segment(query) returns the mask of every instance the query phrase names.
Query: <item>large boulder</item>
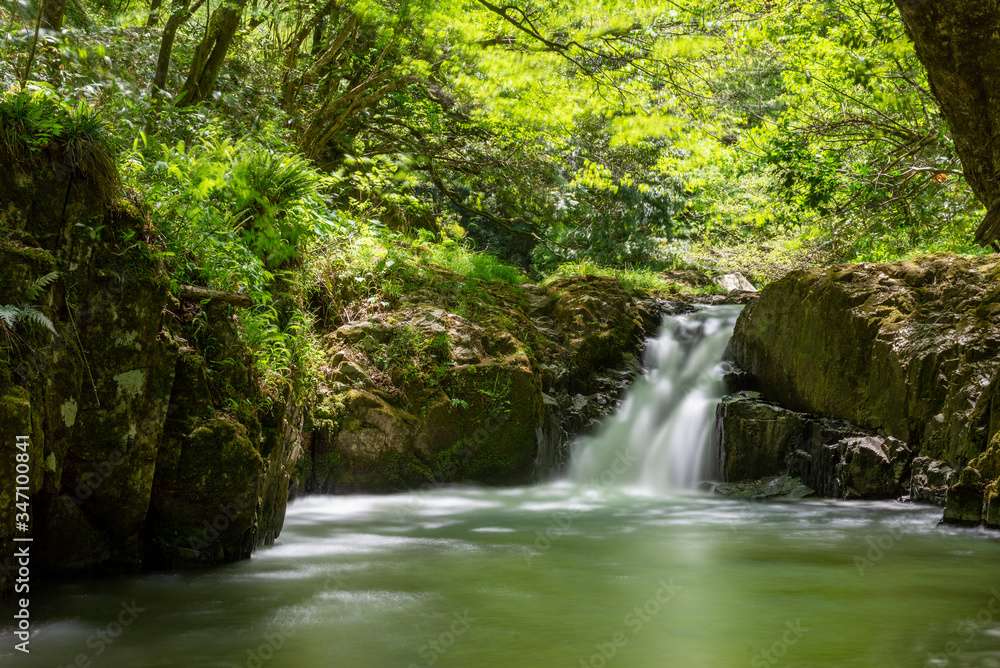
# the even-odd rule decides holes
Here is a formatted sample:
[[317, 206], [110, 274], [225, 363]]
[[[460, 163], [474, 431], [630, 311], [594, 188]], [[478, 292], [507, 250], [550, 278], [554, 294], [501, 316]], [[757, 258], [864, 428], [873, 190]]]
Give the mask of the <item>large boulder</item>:
[[912, 261], [887, 264], [861, 264], [797, 271], [765, 287], [758, 300], [743, 311], [736, 327], [732, 349], [738, 365], [758, 378], [763, 395], [791, 409], [829, 417], [846, 418], [865, 429], [896, 437], [934, 458], [966, 461], [979, 455], [1000, 425], [993, 384], [1000, 361], [1000, 258], [970, 258], [941, 253]]
[[[51, 322], [53, 331], [23, 320], [15, 325], [17, 335], [0, 341], [0, 474], [12, 481], [17, 460], [16, 436], [27, 436], [34, 565], [40, 573], [68, 574], [88, 570], [122, 570], [153, 564], [217, 562], [245, 557], [255, 545], [273, 540], [281, 525], [302, 419], [294, 407], [277, 402], [266, 408], [251, 380], [251, 370], [231, 315], [198, 306], [203, 326], [199, 338], [211, 350], [191, 348], [181, 337], [180, 306], [172, 296], [166, 269], [147, 242], [152, 226], [133, 198], [121, 197], [110, 173], [84, 169], [56, 139], [41, 150], [14, 155], [0, 145], [0, 264], [6, 280], [0, 281], [0, 306], [29, 304]], [[6, 487], [0, 493], [0, 558], [12, 554], [14, 499]], [[203, 539], [206, 524], [229, 525], [200, 550], [191, 546], [191, 538]], [[29, 298], [31, 284], [54, 270], [59, 276]], [[5, 569], [0, 574], [0, 592], [11, 586]], [[204, 373], [212, 365], [211, 389]]]
[[[639, 306], [617, 280], [593, 276], [560, 279], [546, 286], [503, 286], [442, 274], [438, 290], [422, 290], [414, 301], [364, 321], [347, 322], [325, 336], [328, 372], [311, 423], [307, 460], [301, 465], [297, 489], [307, 492], [390, 491], [439, 482], [471, 481], [489, 484], [524, 484], [556, 470], [567, 458], [566, 430], [582, 429], [613, 408], [618, 394], [639, 370], [636, 355], [646, 319], [653, 328], [663, 319], [643, 315], [650, 305]], [[457, 294], [476, 292], [492, 309], [472, 315], [470, 305], [454, 299], [440, 285], [465, 280]]]
[[911, 450], [897, 439], [866, 434], [845, 421], [823, 418], [790, 410], [761, 399], [758, 393], [745, 391], [723, 398], [718, 410], [718, 437], [722, 479], [728, 483], [743, 483], [767, 479], [776, 475], [797, 479], [821, 496], [838, 498], [883, 499], [899, 498], [906, 493], [905, 484], [910, 475]]
[[[941, 254], [890, 264], [867, 263], [793, 272], [763, 289], [759, 299], [745, 310], [738, 321], [731, 350], [738, 365], [754, 376], [764, 396], [791, 410], [849, 420], [862, 430], [906, 443], [906, 452], [922, 456], [920, 461], [961, 470], [982, 454], [1000, 428], [1000, 281], [1000, 260], [995, 256], [976, 258]], [[984, 461], [976, 464], [986, 471], [965, 472], [948, 493], [950, 506], [946, 519], [975, 524], [986, 510], [985, 490], [997, 476]], [[855, 471], [854, 478], [860, 486], [885, 483], [868, 479], [870, 465], [887, 474], [887, 460], [910, 457], [894, 446], [891, 452], [863, 447], [854, 454], [869, 463]], [[935, 490], [917, 486], [933, 499]]]

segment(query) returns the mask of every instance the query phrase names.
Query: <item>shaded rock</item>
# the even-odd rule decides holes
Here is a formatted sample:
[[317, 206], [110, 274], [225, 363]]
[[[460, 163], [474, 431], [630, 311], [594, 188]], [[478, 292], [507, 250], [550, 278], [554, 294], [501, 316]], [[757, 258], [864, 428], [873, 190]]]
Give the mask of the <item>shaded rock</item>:
[[912, 501], [924, 501], [944, 506], [948, 487], [957, 477], [957, 472], [945, 462], [924, 457], [915, 457], [912, 463], [909, 493]]
[[986, 487], [984, 497], [985, 495], [984, 522], [986, 526], [996, 529], [1000, 528], [1000, 480], [995, 480]]
[[761, 479], [786, 469], [788, 455], [801, 446], [805, 440], [808, 423], [802, 415], [759, 400], [759, 394], [745, 392], [738, 395], [724, 397], [718, 409], [718, 415], [721, 432], [720, 436], [722, 471], [722, 478], [726, 481], [737, 481]]
[[945, 506], [944, 522], [976, 526], [985, 520], [989, 521], [990, 513], [995, 512], [997, 482], [1000, 478], [1000, 432], [993, 439], [989, 448], [962, 470], [957, 483], [948, 489]]
[[944, 521], [948, 523], [970, 526], [978, 526], [982, 521], [984, 507], [985, 487], [982, 477], [976, 469], [970, 467], [962, 471], [957, 482], [948, 489], [945, 506]]
[[49, 572], [63, 574], [85, 570], [104, 564], [110, 560], [112, 555], [107, 535], [93, 527], [80, 509], [78, 499], [70, 496], [60, 495], [51, 504], [44, 518], [34, 532], [40, 548], [36, 553], [37, 563]]
[[907, 442], [924, 456], [950, 461], [968, 461], [981, 453], [997, 428], [996, 380], [1000, 349], [1000, 291], [995, 288], [1000, 262], [996, 256], [972, 258], [941, 254], [898, 263], [843, 265], [829, 269], [795, 271], [765, 287], [757, 301], [744, 310], [736, 326], [733, 349], [737, 364], [758, 378], [764, 396], [794, 410], [847, 419], [869, 431], [876, 431]]
[[841, 461], [838, 466], [838, 476], [842, 485], [844, 498], [881, 499], [891, 499], [900, 497], [905, 491], [903, 486], [904, 478], [908, 477], [911, 452], [907, 445], [891, 437], [867, 436], [846, 438], [839, 442], [841, 457]]
[[869, 435], [855, 429], [848, 423], [795, 412], [764, 401], [753, 391], [723, 397], [718, 410], [718, 439], [723, 480], [728, 483], [760, 480], [779, 475], [786, 475], [799, 480], [820, 496], [842, 498], [886, 499], [899, 497], [905, 493], [904, 482], [909, 479], [911, 454], [907, 445], [893, 438]]
[[804, 498], [815, 494], [814, 490], [803, 484], [801, 480], [785, 475], [764, 478], [760, 480], [717, 484], [712, 486], [711, 491], [717, 494], [741, 498], [759, 499], [770, 498], [782, 498], [793, 500]]

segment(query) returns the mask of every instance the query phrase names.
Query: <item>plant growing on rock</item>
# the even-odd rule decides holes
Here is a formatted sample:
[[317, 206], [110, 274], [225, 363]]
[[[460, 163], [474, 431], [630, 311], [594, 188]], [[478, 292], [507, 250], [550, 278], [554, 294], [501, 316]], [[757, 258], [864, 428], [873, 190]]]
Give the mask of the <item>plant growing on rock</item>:
[[6, 339], [7, 346], [14, 346], [16, 331], [19, 325], [25, 325], [44, 328], [56, 336], [58, 334], [51, 320], [32, 303], [38, 299], [48, 287], [58, 279], [59, 273], [51, 272], [42, 276], [25, 286], [23, 301], [17, 304], [0, 305], [0, 326]]

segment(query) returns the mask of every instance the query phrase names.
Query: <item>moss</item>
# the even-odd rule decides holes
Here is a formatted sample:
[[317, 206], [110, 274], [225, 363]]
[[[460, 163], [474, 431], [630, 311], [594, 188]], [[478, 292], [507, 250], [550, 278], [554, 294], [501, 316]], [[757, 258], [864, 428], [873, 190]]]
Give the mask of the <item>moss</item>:
[[987, 526], [1000, 529], [1000, 478], [989, 484], [985, 490], [985, 512], [984, 521]]
[[114, 158], [114, 141], [99, 113], [84, 103], [74, 107], [42, 93], [37, 94], [13, 92], [0, 95], [0, 151], [24, 167], [36, 166], [45, 162], [58, 162], [69, 167], [77, 175], [91, 181], [106, 201], [111, 201], [118, 190], [120, 182]]
[[[474, 480], [491, 484], [505, 484], [526, 480], [533, 466], [537, 445], [536, 429], [541, 424], [542, 412], [541, 392], [537, 379], [529, 369], [513, 364], [486, 363], [456, 370], [451, 398], [460, 400], [465, 405], [454, 410], [450, 416], [458, 436], [452, 438], [453, 444], [437, 458], [436, 467], [444, 479]], [[438, 424], [436, 432], [449, 431]]]
[[0, 262], [4, 267], [9, 262], [19, 261], [31, 263], [37, 271], [45, 269], [50, 271], [55, 269], [57, 265], [56, 259], [50, 252], [40, 248], [28, 246], [16, 241], [0, 240]]
[[982, 477], [975, 469], [965, 468], [960, 475], [959, 481], [948, 489], [943, 520], [944, 522], [966, 526], [978, 526], [982, 521], [984, 507], [985, 487]]

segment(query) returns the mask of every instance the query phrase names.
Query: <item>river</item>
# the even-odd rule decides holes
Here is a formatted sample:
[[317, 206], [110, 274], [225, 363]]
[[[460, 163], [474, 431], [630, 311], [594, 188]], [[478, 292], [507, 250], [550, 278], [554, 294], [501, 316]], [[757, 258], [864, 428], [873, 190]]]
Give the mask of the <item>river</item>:
[[[650, 347], [651, 370], [600, 435], [580, 442], [568, 479], [519, 488], [442, 487], [402, 494], [311, 497], [291, 503], [277, 544], [257, 551], [251, 560], [218, 568], [49, 584], [31, 596], [34, 629], [29, 656], [13, 653], [11, 635], [2, 635], [2, 666], [374, 668], [426, 666], [464, 668], [831, 667], [1000, 666], [1000, 542], [994, 532], [939, 526], [940, 508], [901, 503], [817, 500], [752, 502], [688, 490], [713, 461], [706, 430], [719, 386], [718, 355], [734, 312], [720, 312], [719, 318], [675, 320], [672, 337]], [[715, 349], [702, 362], [690, 363], [710, 340]], [[675, 452], [681, 431], [688, 445]]]

